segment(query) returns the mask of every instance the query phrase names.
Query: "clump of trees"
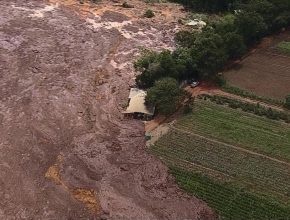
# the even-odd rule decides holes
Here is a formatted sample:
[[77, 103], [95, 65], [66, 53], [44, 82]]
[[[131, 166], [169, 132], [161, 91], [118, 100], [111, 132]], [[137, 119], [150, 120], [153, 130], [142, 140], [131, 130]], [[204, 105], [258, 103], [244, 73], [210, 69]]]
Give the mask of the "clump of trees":
[[200, 33], [193, 31], [182, 31], [176, 35], [176, 40], [179, 45], [178, 49], [173, 52], [165, 51], [160, 53], [148, 52], [141, 59], [137, 61], [135, 66], [142, 73], [137, 79], [137, 84], [141, 86], [148, 87], [152, 86], [155, 80], [166, 76], [175, 78], [176, 80], [180, 80], [193, 77], [205, 79], [215, 77], [215, 74], [222, 70], [226, 62], [230, 59], [235, 59], [240, 57], [246, 52], [247, 48], [258, 42], [261, 38], [290, 24], [290, 1], [286, 0], [251, 0], [245, 1], [223, 0], [188, 0], [186, 4], [201, 2], [203, 10], [210, 11], [205, 5], [212, 7], [220, 6], [212, 11], [229, 11], [231, 12], [208, 24]]

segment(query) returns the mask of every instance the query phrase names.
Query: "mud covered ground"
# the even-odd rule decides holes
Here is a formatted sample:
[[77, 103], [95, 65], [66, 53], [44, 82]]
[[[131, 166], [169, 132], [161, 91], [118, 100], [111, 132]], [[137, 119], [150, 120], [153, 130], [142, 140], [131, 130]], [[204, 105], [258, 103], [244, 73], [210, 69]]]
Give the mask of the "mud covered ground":
[[157, 13], [157, 18], [151, 20], [140, 18], [142, 13], [137, 6], [133, 9], [123, 9], [110, 3], [103, 3], [93, 7], [88, 4], [81, 6], [74, 1], [52, 2], [37, 0], [0, 0], [0, 219], [64, 219], [116, 219], [120, 220], [189, 219], [214, 219], [211, 210], [202, 202], [181, 192], [167, 173], [167, 168], [155, 158], [146, 152], [144, 140], [144, 126], [142, 122], [122, 119], [121, 107], [126, 102], [129, 86], [134, 83], [134, 73], [131, 61], [138, 55], [139, 45], [157, 49], [174, 47], [172, 38], [177, 19], [171, 16], [174, 9], [178, 17], [183, 15], [177, 6], [166, 6]]

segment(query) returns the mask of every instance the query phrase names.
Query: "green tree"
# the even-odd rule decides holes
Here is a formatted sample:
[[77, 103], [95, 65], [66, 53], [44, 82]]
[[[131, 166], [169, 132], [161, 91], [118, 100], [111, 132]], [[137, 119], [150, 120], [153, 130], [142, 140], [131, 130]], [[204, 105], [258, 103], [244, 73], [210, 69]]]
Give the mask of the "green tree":
[[244, 40], [242, 36], [238, 34], [233, 32], [230, 32], [224, 35], [223, 36], [227, 53], [230, 58], [237, 58], [244, 54], [246, 52], [247, 48], [244, 42]]
[[172, 113], [176, 110], [177, 106], [180, 102], [184, 96], [184, 91], [180, 88], [179, 87], [178, 82], [173, 78], [167, 77], [159, 80], [155, 82], [154, 86], [149, 89], [147, 93], [146, 99], [146, 103], [150, 104], [151, 105], [155, 105], [158, 111], [162, 114], [168, 115]]
[[176, 61], [169, 50], [165, 50], [160, 53], [159, 54], [155, 52], [148, 51], [144, 54], [136, 61], [134, 65], [137, 70], [141, 72], [141, 74], [136, 77], [136, 82], [139, 87], [148, 88], [152, 86], [153, 86], [154, 82], [159, 79], [163, 77], [170, 77], [174, 78], [178, 80], [183, 77], [182, 76], [184, 71], [184, 67], [180, 63], [176, 63]]
[[289, 109], [290, 109], [290, 94], [286, 97], [285, 102], [285, 107]]
[[212, 76], [217, 73], [221, 69], [222, 69], [224, 65], [228, 58], [225, 46], [222, 37], [211, 29], [206, 29], [198, 36], [193, 47], [191, 49], [191, 55], [194, 62], [196, 66], [197, 71], [200, 78], [207, 78]]
[[242, 35], [244, 39], [247, 44], [255, 43], [256, 42], [264, 36], [267, 31], [267, 26], [262, 16], [259, 14], [255, 12], [241, 11], [243, 12], [238, 13], [236, 21], [236, 25], [238, 28], [238, 33]]

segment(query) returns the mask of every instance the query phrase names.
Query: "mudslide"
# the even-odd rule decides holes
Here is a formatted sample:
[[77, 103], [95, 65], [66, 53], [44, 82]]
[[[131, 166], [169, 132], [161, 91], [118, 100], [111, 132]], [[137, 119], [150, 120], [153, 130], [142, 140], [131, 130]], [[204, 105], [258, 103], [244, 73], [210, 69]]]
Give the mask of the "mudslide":
[[[146, 152], [143, 122], [122, 119], [121, 107], [126, 101], [130, 86], [134, 83], [133, 59], [139, 54], [139, 47], [145, 46], [157, 49], [174, 47], [173, 33], [178, 23], [163, 21], [168, 17], [160, 15], [164, 19], [148, 21], [135, 13], [121, 13], [112, 2], [106, 2], [93, 6], [88, 3], [81, 5], [77, 1], [1, 0], [0, 5], [0, 220], [13, 219], [71, 220], [90, 219], [143, 220], [168, 219], [176, 220], [195, 219], [214, 219], [213, 213], [202, 201], [186, 195], [177, 187], [162, 163]], [[169, 9], [179, 11], [178, 7], [168, 5]]]

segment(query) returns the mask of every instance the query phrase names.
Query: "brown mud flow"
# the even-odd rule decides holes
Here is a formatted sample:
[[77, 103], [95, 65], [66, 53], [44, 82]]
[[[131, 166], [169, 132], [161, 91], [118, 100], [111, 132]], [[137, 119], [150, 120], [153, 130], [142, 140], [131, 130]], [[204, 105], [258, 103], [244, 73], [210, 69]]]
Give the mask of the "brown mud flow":
[[84, 4], [80, 5], [77, 1], [1, 0], [0, 5], [0, 219], [64, 219], [136, 219], [140, 220], [169, 219], [214, 219], [213, 212], [202, 202], [186, 195], [177, 188], [172, 177], [168, 176], [166, 167], [155, 158], [146, 152], [144, 137], [144, 125], [138, 121], [122, 120], [121, 107], [127, 98], [129, 86], [134, 83], [133, 59], [138, 55], [141, 46], [157, 49], [174, 47], [173, 34], [178, 27], [177, 18], [184, 15], [176, 6], [169, 4], [156, 6], [156, 11], [160, 11], [155, 20], [142, 19], [145, 3], [134, 1], [135, 7], [132, 12], [124, 10], [110, 2], [104, 2], [97, 5]]

